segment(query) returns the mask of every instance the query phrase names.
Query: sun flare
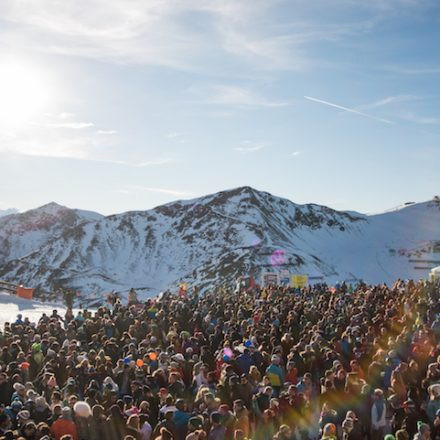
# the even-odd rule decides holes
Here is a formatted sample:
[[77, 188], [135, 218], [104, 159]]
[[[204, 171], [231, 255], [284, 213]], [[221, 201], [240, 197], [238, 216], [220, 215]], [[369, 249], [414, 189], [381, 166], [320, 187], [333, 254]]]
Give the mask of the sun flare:
[[44, 110], [49, 100], [49, 88], [41, 72], [33, 66], [24, 63], [13, 61], [8, 61], [4, 62], [0, 61], [0, 125], [6, 130], [18, 128], [29, 122]]

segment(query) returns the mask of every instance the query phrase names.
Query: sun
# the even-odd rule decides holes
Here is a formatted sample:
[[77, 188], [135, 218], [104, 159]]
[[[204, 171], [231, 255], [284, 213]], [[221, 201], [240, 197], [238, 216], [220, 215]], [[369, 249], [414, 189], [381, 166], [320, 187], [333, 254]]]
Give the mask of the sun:
[[33, 118], [37, 117], [45, 108], [49, 101], [50, 89], [41, 71], [34, 66], [24, 63], [25, 62], [9, 61], [0, 61], [0, 123], [2, 130], [11, 130], [16, 129], [26, 124], [31, 123]]

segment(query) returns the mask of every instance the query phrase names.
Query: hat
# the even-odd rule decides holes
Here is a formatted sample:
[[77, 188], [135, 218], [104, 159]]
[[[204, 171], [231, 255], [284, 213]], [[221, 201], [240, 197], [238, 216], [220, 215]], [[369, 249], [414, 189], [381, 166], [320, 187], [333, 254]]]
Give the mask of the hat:
[[11, 403], [11, 408], [14, 410], [19, 410], [21, 409], [23, 405], [21, 401], [17, 400], [16, 400]]
[[396, 440], [395, 436], [391, 434], [387, 434], [384, 438], [384, 440]]
[[425, 423], [421, 422], [423, 421], [418, 421], [417, 424], [418, 433], [423, 434], [427, 433], [430, 429], [429, 425]]
[[189, 424], [196, 429], [200, 429], [203, 428], [203, 420], [200, 418], [202, 417], [191, 417], [189, 420]]
[[29, 389], [26, 394], [27, 397], [30, 398], [38, 396], [38, 395], [33, 389]]
[[336, 435], [336, 426], [332, 423], [328, 423], [324, 426], [323, 430], [323, 434], [328, 436], [332, 435]]
[[218, 412], [213, 412], [211, 415], [211, 421], [214, 423], [220, 423], [222, 418], [221, 414]]
[[25, 390], [25, 386], [22, 384], [18, 382], [17, 382], [13, 384], [13, 388], [16, 392], [23, 391]]
[[71, 410], [68, 406], [62, 408], [62, 415], [63, 419], [67, 419], [70, 420], [72, 415]]
[[26, 410], [21, 410], [17, 415], [18, 418], [25, 421], [30, 419], [30, 412]]
[[173, 354], [172, 359], [175, 360], [179, 362], [184, 362], [185, 360], [184, 356], [180, 353], [178, 353], [174, 355]]

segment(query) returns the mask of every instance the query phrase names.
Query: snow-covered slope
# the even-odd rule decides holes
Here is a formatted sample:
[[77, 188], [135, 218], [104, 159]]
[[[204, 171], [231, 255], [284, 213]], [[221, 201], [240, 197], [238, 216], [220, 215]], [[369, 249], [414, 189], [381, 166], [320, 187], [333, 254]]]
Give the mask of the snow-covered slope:
[[11, 214], [0, 218], [0, 267], [8, 262], [8, 261], [23, 257], [37, 250], [51, 240], [55, 239], [67, 229], [85, 222], [100, 220], [103, 216], [94, 212], [71, 209], [64, 207], [52, 202], [39, 208], [27, 211], [23, 213]]
[[8, 209], [0, 210], [0, 217], [3, 217], [9, 215], [18, 213], [18, 210], [14, 208], [10, 208]]
[[[342, 212], [314, 204], [300, 205], [248, 187], [243, 187], [188, 201], [178, 201], [147, 211], [128, 212], [103, 218], [88, 218], [86, 222], [73, 222], [33, 249], [27, 256], [22, 252], [16, 258], [5, 257], [0, 277], [29, 285], [39, 285], [49, 289], [61, 286], [76, 288], [85, 293], [112, 289], [125, 290], [133, 286], [148, 294], [155, 294], [167, 288], [175, 288], [180, 281], [205, 287], [216, 283], [231, 282], [239, 276], [260, 276], [262, 272], [283, 271], [308, 274], [332, 282], [347, 279], [363, 279], [370, 282], [390, 282], [399, 277], [421, 278], [428, 270], [414, 269], [419, 265], [412, 260], [440, 260], [440, 204], [435, 201], [411, 205], [385, 214], [368, 216], [352, 212]], [[16, 247], [24, 246], [18, 239]]]
[[[0, 291], [0, 327], [3, 328], [6, 322], [15, 322], [18, 314], [22, 314], [23, 318], [27, 317], [32, 322], [38, 322], [44, 312], [47, 316], [51, 315], [53, 310], [56, 309], [60, 316], [64, 316], [66, 310], [66, 306], [60, 303], [48, 302], [43, 303], [37, 300], [29, 300], [20, 298], [7, 292]], [[80, 309], [75, 309], [72, 311], [76, 314]], [[88, 309], [92, 311], [94, 309]]]

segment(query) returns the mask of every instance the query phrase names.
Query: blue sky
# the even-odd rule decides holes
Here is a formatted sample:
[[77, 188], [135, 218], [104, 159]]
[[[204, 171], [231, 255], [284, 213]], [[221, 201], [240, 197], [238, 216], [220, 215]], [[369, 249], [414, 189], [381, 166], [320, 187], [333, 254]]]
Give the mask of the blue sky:
[[378, 212], [408, 201], [423, 201], [440, 192], [440, 50], [440, 3], [435, 0], [312, 0], [220, 0], [79, 0], [72, 2], [2, 0], [0, 4], [0, 186], [0, 207], [32, 208], [51, 201], [107, 214], [151, 207], [180, 198], [189, 198], [246, 184], [301, 203], [322, 203], [338, 209]]

